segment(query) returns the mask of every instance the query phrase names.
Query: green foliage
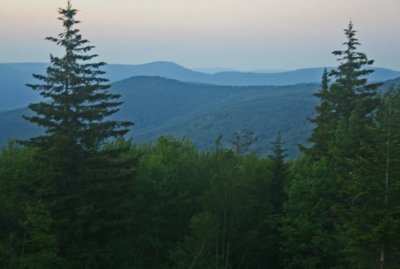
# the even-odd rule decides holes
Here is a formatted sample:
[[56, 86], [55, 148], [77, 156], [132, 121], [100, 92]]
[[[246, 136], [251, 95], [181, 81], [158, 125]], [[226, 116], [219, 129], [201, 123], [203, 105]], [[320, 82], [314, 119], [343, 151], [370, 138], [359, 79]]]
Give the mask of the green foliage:
[[282, 231], [284, 235], [283, 244], [283, 249], [285, 264], [285, 268], [333, 268], [339, 265], [340, 244], [338, 243], [335, 223], [337, 223], [336, 217], [332, 210], [332, 206], [340, 199], [337, 195], [339, 190], [339, 186], [335, 180], [335, 175], [330, 166], [330, 164], [324, 158], [316, 162], [308, 158], [300, 158], [291, 165], [290, 172], [291, 181], [287, 187], [288, 200], [285, 204], [285, 212]]
[[0, 241], [0, 267], [5, 268], [64, 268], [65, 263], [59, 255], [57, 240], [53, 232], [52, 219], [47, 208], [39, 198], [40, 192], [36, 189], [41, 189], [43, 182], [41, 182], [43, 175], [47, 174], [46, 168], [38, 165], [33, 157], [35, 151], [20, 147], [11, 142], [8, 147], [2, 150], [0, 158], [0, 202], [1, 206], [0, 215], [1, 234]]
[[273, 179], [271, 171], [272, 162], [259, 158], [255, 155], [238, 155], [231, 151], [218, 149], [203, 156], [207, 173], [205, 175], [208, 180], [208, 186], [200, 197], [201, 210], [191, 218], [190, 232], [171, 254], [171, 258], [175, 261], [176, 268], [271, 268], [279, 268], [279, 242], [276, 227], [277, 221], [273, 197], [269, 195], [273, 191], [271, 182]]
[[43, 269], [62, 268], [66, 268], [66, 261], [58, 255], [58, 244], [56, 236], [52, 232], [52, 227], [53, 221], [50, 214], [41, 201], [40, 201], [32, 205], [25, 205], [24, 209], [25, 219], [21, 224], [23, 231], [23, 236], [21, 250], [21, 255], [19, 261], [19, 268], [28, 269]]
[[283, 204], [287, 199], [285, 191], [284, 193], [284, 188], [287, 184], [288, 178], [288, 164], [285, 163], [285, 159], [287, 156], [286, 151], [288, 151], [284, 147], [282, 135], [279, 133], [275, 141], [271, 142], [272, 148], [272, 154], [268, 157], [270, 161], [270, 169], [272, 173], [272, 178], [271, 178], [268, 190], [270, 191], [271, 201], [275, 208], [275, 213], [281, 216], [283, 212]]
[[[353, 118], [353, 123], [357, 123], [359, 126], [371, 123], [372, 116], [379, 103], [378, 90], [382, 83], [368, 83], [368, 76], [375, 71], [367, 68], [374, 63], [365, 54], [357, 51], [357, 49], [360, 44], [356, 36], [356, 32], [353, 28], [351, 21], [345, 31], [346, 41], [342, 44], [346, 47], [342, 50], [337, 50], [332, 53], [337, 56], [340, 64], [337, 68], [332, 70], [329, 75], [335, 79], [330, 86], [329, 83], [328, 74], [326, 70], [323, 75], [321, 89], [315, 96], [320, 98], [320, 103], [316, 108], [317, 116], [311, 120], [316, 126], [310, 138], [310, 140], [313, 144], [309, 150], [305, 149], [305, 153], [314, 158], [319, 158], [331, 150], [335, 145], [334, 139], [336, 130], [340, 123], [347, 124], [350, 119]], [[348, 154], [352, 154], [354, 156], [358, 154], [356, 150], [359, 146], [360, 141], [359, 137], [349, 136], [355, 138], [350, 142], [354, 151], [347, 150]], [[342, 156], [334, 156], [340, 159]]]
[[131, 254], [134, 258], [136, 268], [158, 268], [162, 265], [166, 266], [169, 264], [168, 255], [169, 251], [175, 247], [176, 242], [180, 241], [187, 232], [191, 216], [198, 210], [198, 197], [205, 187], [202, 172], [199, 168], [199, 154], [193, 145], [187, 141], [178, 141], [168, 137], [161, 137], [155, 146], [142, 148], [135, 183], [135, 195], [131, 198], [133, 218], [133, 226], [135, 230], [131, 238], [134, 250]]
[[[387, 150], [395, 146], [391, 144], [391, 134], [387, 128], [388, 124], [383, 124], [379, 104], [379, 97], [376, 92], [380, 84], [368, 84], [366, 76], [373, 72], [365, 67], [373, 63], [362, 53], [356, 52], [356, 48], [359, 43], [355, 37], [355, 33], [350, 22], [349, 28], [345, 31], [347, 39], [345, 51], [337, 51], [333, 54], [340, 56], [343, 62], [336, 71], [332, 72], [336, 79], [331, 88], [334, 104], [334, 109], [337, 116], [336, 124], [333, 129], [331, 144], [328, 151], [336, 174], [336, 179], [340, 185], [340, 195], [342, 199], [335, 206], [335, 211], [340, 220], [338, 224], [339, 232], [339, 238], [343, 244], [343, 252], [349, 265], [364, 268], [390, 268], [390, 253], [386, 244], [385, 230], [389, 233], [394, 233], [387, 223], [396, 223], [397, 213], [385, 203], [386, 196], [385, 183], [385, 173], [389, 172], [389, 163], [390, 157]], [[384, 99], [387, 104], [395, 100], [393, 93], [389, 92]], [[386, 137], [379, 134], [381, 132], [386, 132]], [[385, 119], [389, 119], [388, 115]]]
[[1, 151], [0, 162], [0, 230], [2, 231], [0, 234], [0, 267], [11, 268], [16, 265], [18, 261], [16, 251], [18, 250], [22, 240], [19, 238], [20, 228], [19, 221], [22, 214], [23, 216], [22, 207], [23, 202], [29, 198], [23, 194], [21, 186], [26, 185], [26, 181], [32, 180], [32, 166], [31, 151], [21, 149], [13, 143], [9, 143], [9, 146]]
[[[42, 84], [28, 84], [33, 90], [37, 90], [44, 99], [42, 102], [28, 105], [34, 114], [24, 117], [31, 122], [45, 129], [45, 134], [20, 143], [35, 150], [34, 157], [37, 161], [37, 171], [42, 171], [43, 167], [48, 167], [45, 173], [31, 181], [27, 187], [32, 193], [36, 200], [23, 205], [26, 220], [22, 222], [23, 231], [21, 252], [30, 251], [33, 255], [26, 253], [19, 262], [23, 268], [48, 268], [61, 267], [61, 263], [67, 268], [110, 268], [114, 264], [113, 260], [119, 255], [111, 246], [120, 242], [124, 232], [130, 229], [130, 215], [124, 214], [129, 207], [127, 199], [133, 192], [133, 176], [135, 161], [132, 152], [131, 143], [123, 141], [122, 136], [127, 133], [130, 122], [110, 120], [109, 116], [117, 112], [120, 104], [118, 100], [120, 96], [109, 92], [108, 80], [103, 78], [104, 72], [100, 68], [105, 64], [91, 62], [97, 55], [89, 53], [95, 47], [89, 45], [89, 41], [82, 38], [79, 30], [75, 26], [80, 22], [75, 19], [77, 12], [68, 0], [66, 9], [59, 9], [59, 18], [63, 26], [63, 31], [56, 37], [46, 38], [62, 48], [64, 53], [62, 57], [50, 56], [51, 64], [47, 69], [46, 75], [34, 75]], [[109, 138], [120, 138], [107, 146]], [[57, 254], [61, 256], [60, 260], [55, 260]], [[121, 258], [121, 265], [126, 261]]]
[[364, 268], [375, 268], [381, 265], [387, 268], [398, 268], [399, 242], [397, 236], [400, 223], [399, 204], [398, 194], [400, 190], [398, 181], [399, 175], [399, 160], [398, 156], [400, 148], [398, 132], [394, 131], [400, 127], [399, 98], [399, 90], [392, 88], [383, 96], [375, 118], [375, 124], [370, 129], [363, 132], [371, 136], [369, 143], [363, 146], [365, 154], [347, 161], [351, 164], [352, 171], [351, 176], [341, 181], [344, 192], [349, 202], [338, 209], [343, 219], [343, 225], [341, 225], [342, 239], [346, 244], [345, 250], [351, 262]]
[[[397, 173], [397, 169], [392, 166], [398, 159], [397, 149], [398, 143], [397, 133], [392, 131], [396, 129], [398, 118], [397, 110], [398, 93], [393, 89], [389, 90], [381, 99], [378, 93], [379, 83], [368, 83], [368, 77], [373, 71], [367, 68], [374, 63], [367, 58], [365, 54], [358, 52], [357, 48], [360, 44], [355, 36], [356, 32], [351, 22], [345, 32], [346, 38], [345, 49], [332, 52], [337, 56], [340, 66], [329, 74], [334, 78], [333, 84], [329, 85], [327, 73], [323, 76], [322, 88], [317, 95], [321, 100], [321, 104], [316, 108], [318, 114], [312, 121], [317, 125], [310, 139], [314, 143], [311, 148], [303, 150], [310, 157], [318, 164], [322, 161], [328, 161], [330, 169], [334, 172], [330, 177], [325, 177], [320, 181], [328, 184], [323, 191], [334, 191], [336, 199], [327, 199], [328, 195], [324, 193], [320, 194], [329, 207], [323, 209], [334, 217], [334, 233], [330, 239], [326, 236], [327, 242], [340, 244], [341, 249], [332, 256], [340, 259], [341, 263], [329, 265], [343, 266], [351, 268], [397, 268], [398, 245], [392, 242], [399, 241], [395, 235], [398, 225], [398, 201], [390, 202], [391, 191], [398, 192], [396, 180], [392, 175]], [[296, 206], [292, 204], [290, 192], [294, 190], [289, 189], [288, 209]], [[321, 218], [314, 222], [319, 225], [324, 223]], [[295, 229], [289, 230], [285, 233], [296, 233]], [[317, 187], [317, 183], [311, 183], [310, 187]], [[311, 222], [301, 226], [310, 227]], [[312, 266], [327, 266], [322, 264], [316, 264]], [[289, 218], [289, 228], [293, 223]], [[324, 234], [330, 235], [329, 231], [325, 230]], [[318, 212], [317, 208], [313, 208], [313, 212]], [[321, 251], [330, 255], [331, 252]], [[313, 261], [320, 262], [321, 258]], [[333, 189], [327, 186], [336, 186]]]
[[329, 147], [330, 136], [332, 135], [331, 127], [335, 124], [334, 120], [335, 120], [332, 104], [329, 100], [330, 93], [329, 84], [329, 74], [326, 68], [322, 76], [321, 89], [313, 95], [320, 99], [320, 104], [315, 107], [316, 112], [316, 116], [309, 121], [314, 124], [315, 127], [309, 139], [309, 141], [313, 144], [311, 148], [308, 148], [302, 145], [301, 147], [302, 151], [308, 155], [311, 155], [317, 158], [322, 156], [328, 151]]
[[375, 62], [373, 60], [369, 60], [365, 54], [357, 51], [357, 48], [360, 44], [356, 36], [356, 32], [353, 28], [352, 22], [350, 22], [347, 29], [343, 30], [345, 31], [346, 41], [342, 44], [345, 46], [344, 50], [337, 50], [333, 52], [333, 55], [337, 56], [340, 63], [337, 69], [332, 70], [331, 74], [335, 79], [334, 83], [330, 86], [331, 96], [330, 100], [332, 103], [336, 116], [346, 118], [350, 117], [350, 114], [356, 112], [362, 116], [367, 117], [375, 110], [378, 103], [377, 94], [377, 90], [381, 83], [368, 84], [368, 76], [375, 71], [367, 68]]

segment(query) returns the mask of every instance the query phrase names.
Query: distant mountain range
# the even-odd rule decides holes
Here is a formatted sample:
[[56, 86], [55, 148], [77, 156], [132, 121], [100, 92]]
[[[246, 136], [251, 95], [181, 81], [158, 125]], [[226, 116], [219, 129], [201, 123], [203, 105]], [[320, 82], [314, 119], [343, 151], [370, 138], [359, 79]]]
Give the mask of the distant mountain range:
[[[158, 77], [133, 77], [112, 84], [112, 91], [120, 93], [124, 102], [120, 112], [116, 114], [116, 119], [132, 120], [135, 124], [130, 134], [136, 142], [148, 142], [153, 141], [161, 135], [171, 135], [179, 138], [186, 137], [203, 149], [213, 147], [216, 138], [220, 135], [224, 136], [223, 143], [229, 147], [232, 136], [234, 132], [247, 129], [253, 131], [258, 138], [252, 149], [264, 153], [268, 152], [271, 142], [280, 130], [282, 132], [291, 157], [298, 155], [298, 144], [307, 142], [312, 126], [307, 119], [314, 114], [314, 107], [319, 101], [312, 95], [320, 87], [314, 83], [285, 86], [221, 86], [205, 84], [182, 82], [175, 80]], [[5, 145], [10, 138], [19, 139], [25, 139], [39, 134], [41, 129], [23, 120], [22, 115], [31, 113], [26, 109], [19, 109], [0, 113], [0, 145]], [[400, 79], [387, 81], [381, 88], [386, 89], [391, 85], [400, 83]]]
[[[234, 132], [246, 129], [254, 131], [258, 139], [253, 149], [265, 153], [270, 146], [270, 142], [277, 134], [279, 130], [283, 132], [292, 156], [298, 154], [297, 143], [304, 142], [312, 127], [307, 122], [307, 117], [313, 114], [313, 107], [317, 101], [312, 97], [312, 93], [318, 88], [318, 84], [306, 84], [291, 86], [222, 86], [194, 83], [187, 83], [159, 77], [133, 77], [112, 84], [112, 91], [122, 94], [124, 103], [120, 112], [116, 115], [117, 119], [132, 120], [135, 124], [130, 135], [138, 142], [148, 142], [153, 141], [161, 135], [169, 135], [188, 138], [201, 148], [209, 148], [213, 146], [215, 141], [219, 135], [224, 135], [223, 141], [226, 146], [230, 146], [230, 140]], [[31, 113], [26, 109], [19, 109], [0, 113], [0, 145], [6, 144], [8, 139], [26, 139], [41, 133], [41, 129], [25, 121], [21, 116]]]
[[[224, 136], [223, 143], [228, 147], [234, 132], [247, 129], [253, 131], [258, 138], [253, 148], [263, 153], [267, 152], [274, 137], [281, 131], [288, 147], [290, 156], [295, 156], [299, 153], [297, 144], [306, 143], [313, 126], [306, 120], [314, 114], [314, 106], [319, 102], [313, 95], [318, 89], [321, 68], [307, 69], [281, 73], [269, 74], [227, 72], [210, 75], [193, 71], [171, 63], [160, 62], [143, 65], [106, 65], [107, 76], [112, 82], [112, 91], [120, 93], [124, 102], [120, 112], [116, 115], [117, 119], [132, 120], [135, 124], [130, 134], [138, 142], [151, 142], [161, 135], [171, 135], [177, 137], [187, 137], [202, 149], [212, 147], [219, 134]], [[5, 145], [9, 139], [25, 139], [42, 133], [41, 129], [25, 121], [22, 116], [31, 113], [25, 107], [30, 103], [39, 100], [39, 96], [23, 85], [32, 81], [31, 73], [44, 73], [47, 64], [0, 64], [0, 146]], [[371, 78], [375, 81], [386, 81], [380, 89], [385, 90], [391, 85], [400, 83], [400, 73], [392, 70], [378, 68]], [[284, 81], [293, 85], [279, 86], [226, 86], [209, 84], [215, 79], [225, 78], [233, 84], [256, 83], [265, 80], [279, 84]], [[163, 77], [178, 77], [192, 82], [186, 82]], [[311, 81], [311, 83], [293, 84], [302, 80]]]
[[[154, 62], [152, 63], [137, 65], [123, 65], [111, 64], [106, 66], [107, 77], [113, 82], [119, 81], [134, 76], [158, 76], [178, 80], [184, 82], [192, 82], [217, 85], [244, 86], [254, 86], [269, 85], [274, 86], [293, 85], [301, 83], [319, 83], [323, 68], [308, 68], [291, 71], [271, 73], [263, 73], [267, 71], [261, 69], [259, 73], [251, 72], [228, 71], [212, 74], [204, 73], [192, 70], [170, 62]], [[32, 73], [44, 73], [46, 68], [47, 64], [43, 63], [10, 63], [8, 64], [0, 64], [0, 93], [2, 98], [0, 100], [0, 111], [14, 109], [26, 106], [29, 103], [39, 100], [39, 96], [31, 90], [25, 87], [25, 83], [33, 83]], [[370, 81], [384, 81], [400, 77], [400, 72], [383, 68], [375, 68], [376, 71], [370, 77]]]

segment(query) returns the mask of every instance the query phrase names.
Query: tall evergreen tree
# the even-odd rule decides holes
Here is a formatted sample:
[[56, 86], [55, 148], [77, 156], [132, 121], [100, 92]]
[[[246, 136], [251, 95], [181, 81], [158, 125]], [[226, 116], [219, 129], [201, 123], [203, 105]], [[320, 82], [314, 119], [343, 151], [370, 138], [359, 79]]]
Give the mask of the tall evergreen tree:
[[71, 162], [85, 152], [96, 150], [107, 138], [125, 135], [131, 122], [106, 120], [107, 117], [118, 111], [118, 106], [122, 103], [118, 100], [120, 96], [109, 92], [110, 86], [107, 79], [103, 77], [105, 72], [100, 69], [106, 63], [102, 62], [90, 62], [98, 55], [89, 53], [95, 47], [90, 45], [88, 40], [83, 38], [76, 26], [79, 22], [75, 18], [77, 12], [68, 0], [66, 9], [59, 9], [60, 19], [65, 30], [56, 37], [47, 37], [46, 39], [55, 43], [64, 50], [64, 56], [60, 57], [50, 55], [51, 66], [47, 68], [46, 75], [34, 74], [34, 77], [43, 82], [39, 84], [27, 84], [31, 88], [37, 91], [44, 97], [44, 101], [28, 105], [35, 115], [24, 117], [30, 121], [45, 128], [46, 134], [32, 139], [23, 143], [38, 148], [52, 154], [52, 158], [59, 154], [65, 162], [69, 157]]
[[[323, 76], [321, 90], [315, 95], [320, 98], [320, 105], [316, 107], [317, 115], [312, 121], [316, 126], [310, 140], [313, 144], [310, 150], [304, 150], [307, 154], [317, 158], [332, 151], [332, 147], [335, 143], [335, 133], [340, 121], [347, 123], [351, 118], [360, 125], [371, 124], [373, 113], [376, 110], [379, 103], [378, 90], [380, 83], [368, 83], [368, 75], [375, 71], [367, 68], [375, 62], [373, 60], [369, 60], [365, 53], [357, 51], [360, 43], [356, 37], [356, 32], [353, 28], [352, 22], [350, 22], [347, 29], [344, 30], [346, 38], [343, 50], [339, 50], [333, 51], [333, 55], [337, 56], [340, 63], [338, 67], [330, 72], [329, 75], [334, 80], [330, 86], [326, 71]], [[351, 152], [347, 148], [347, 153], [350, 155], [358, 154], [357, 149], [360, 141], [360, 137], [355, 137], [352, 141], [355, 151]]]
[[325, 67], [322, 77], [321, 88], [314, 96], [320, 99], [320, 104], [315, 107], [316, 115], [315, 117], [310, 119], [311, 123], [315, 124], [314, 130], [309, 140], [312, 144], [312, 147], [308, 148], [303, 145], [300, 145], [301, 150], [307, 154], [307, 155], [311, 155], [318, 159], [322, 156], [327, 152], [329, 146], [328, 144], [332, 129], [333, 121], [333, 116], [332, 105], [329, 99], [330, 92], [329, 85], [329, 73]]
[[[324, 268], [335, 266], [353, 268], [368, 268], [366, 264], [377, 264], [373, 252], [376, 237], [374, 232], [369, 233], [368, 229], [376, 225], [378, 214], [373, 205], [377, 201], [378, 185], [374, 175], [378, 175], [376, 153], [378, 149], [374, 132], [374, 122], [379, 103], [378, 89], [381, 83], [368, 83], [368, 76], [374, 71], [368, 68], [374, 63], [365, 54], [358, 51], [359, 43], [351, 21], [344, 31], [346, 38], [343, 50], [337, 50], [332, 53], [338, 57], [339, 66], [329, 73], [333, 83], [329, 84], [328, 73], [324, 71], [321, 90], [315, 95], [320, 98], [320, 105], [316, 107], [317, 115], [311, 120], [316, 126], [310, 140], [314, 144], [309, 148], [304, 150], [309, 160], [314, 160], [313, 166], [325, 168], [321, 171], [330, 172], [320, 177], [314, 177], [318, 181], [310, 182], [312, 191], [321, 185], [321, 193], [327, 192], [319, 198], [318, 207], [307, 206], [308, 213], [327, 216], [313, 221], [320, 228], [326, 245], [322, 255], [315, 255], [323, 258], [318, 260]], [[296, 176], [288, 189], [289, 200], [287, 204], [286, 220], [290, 220], [286, 226], [286, 233], [292, 237], [303, 236], [299, 231], [299, 226], [310, 227], [310, 225], [293, 225], [294, 221], [301, 223], [310, 219], [297, 216], [290, 211], [301, 208], [295, 203], [298, 198], [297, 181], [313, 178], [312, 173], [301, 177]], [[290, 264], [297, 267], [304, 262], [304, 255], [296, 254], [297, 258], [291, 260]], [[287, 244], [293, 252], [301, 253], [296, 245]], [[325, 222], [328, 217], [335, 223], [329, 224]], [[318, 247], [322, 249], [322, 244], [318, 242]], [[310, 246], [303, 250], [310, 251]], [[379, 247], [374, 250], [379, 253]], [[306, 197], [313, 197], [309, 193]], [[301, 197], [305, 201], [309, 198]]]
[[[282, 234], [281, 235], [283, 220], [283, 211], [284, 203], [287, 199], [287, 195], [285, 191], [285, 188], [288, 182], [288, 170], [289, 166], [285, 161], [287, 151], [284, 147], [283, 139], [281, 133], [279, 132], [275, 140], [271, 144], [271, 153], [268, 157], [269, 163], [269, 169], [271, 172], [271, 176], [268, 182], [266, 191], [270, 207], [269, 217], [265, 221], [269, 226], [269, 239], [271, 245], [281, 246]], [[269, 266], [275, 268], [283, 268], [282, 255], [280, 247], [269, 248]]]
[[337, 117], [342, 117], [349, 118], [351, 113], [355, 111], [362, 116], [371, 116], [371, 114], [377, 107], [379, 103], [377, 92], [380, 83], [368, 83], [368, 78], [366, 77], [375, 71], [367, 68], [375, 62], [367, 58], [366, 54], [357, 51], [358, 46], [361, 45], [356, 37], [356, 32], [353, 28], [352, 22], [350, 22], [347, 29], [344, 29], [347, 41], [342, 44], [345, 46], [344, 50], [337, 50], [333, 52], [333, 55], [337, 56], [340, 63], [337, 69], [332, 70], [330, 74], [335, 80], [330, 88], [331, 92], [330, 98], [333, 105], [333, 111], [336, 113]]
[[395, 88], [393, 85], [384, 95], [377, 114], [378, 130], [380, 131], [378, 147], [380, 145], [381, 161], [380, 177], [384, 174], [384, 185], [381, 180], [380, 182], [384, 187], [384, 195], [382, 195], [384, 201], [380, 204], [383, 210], [384, 216], [380, 219], [381, 227], [382, 227], [380, 237], [381, 248], [379, 261], [381, 269], [388, 268], [394, 268], [400, 263], [400, 241], [398, 237], [400, 230], [400, 200], [398, 194], [400, 190], [400, 156], [400, 133], [395, 131], [400, 129], [400, 84]]
[[[127, 196], [131, 195], [133, 163], [129, 157], [130, 143], [119, 142], [109, 145], [105, 144], [112, 138], [121, 137], [127, 133], [131, 122], [111, 120], [109, 117], [118, 111], [121, 104], [119, 100], [120, 96], [109, 91], [110, 86], [101, 68], [106, 63], [93, 61], [97, 55], [90, 52], [95, 48], [80, 33], [76, 26], [79, 22], [76, 18], [77, 11], [68, 0], [66, 8], [58, 9], [64, 30], [56, 37], [45, 38], [59, 46], [65, 51], [63, 57], [50, 56], [51, 64], [47, 69], [46, 75], [34, 75], [41, 83], [27, 85], [38, 92], [45, 98], [42, 102], [28, 105], [35, 114], [24, 118], [44, 128], [45, 134], [21, 143], [37, 150], [36, 158], [40, 163], [48, 166], [51, 172], [42, 178], [36, 194], [49, 210], [49, 217], [52, 223], [48, 230], [55, 232], [61, 257], [68, 261], [67, 268], [115, 268], [113, 259], [119, 255], [111, 246], [120, 242], [129, 226], [127, 222], [128, 216], [124, 213], [127, 209]], [[123, 258], [119, 264], [124, 264]]]
[[274, 214], [281, 215], [283, 210], [283, 205], [286, 199], [286, 194], [284, 190], [285, 184], [287, 183], [288, 173], [288, 166], [285, 162], [285, 158], [287, 157], [286, 151], [281, 133], [279, 133], [276, 139], [271, 143], [272, 147], [272, 154], [268, 156], [270, 162], [272, 175], [269, 188], [270, 195], [271, 199], [271, 203], [274, 208]]
[[336, 167], [336, 172], [345, 176], [350, 172], [351, 166], [351, 160], [359, 156], [365, 156], [369, 154], [368, 149], [363, 146], [372, 143], [370, 128], [373, 123], [373, 117], [379, 105], [379, 98], [378, 89], [381, 83], [368, 83], [368, 76], [375, 71], [367, 68], [375, 62], [368, 59], [365, 54], [357, 51], [357, 47], [361, 44], [355, 36], [357, 32], [353, 29], [353, 25], [350, 21], [348, 28], [344, 30], [347, 40], [343, 43], [345, 50], [338, 50], [333, 52], [341, 63], [337, 69], [331, 71], [331, 76], [335, 79], [330, 88], [330, 95], [328, 98], [332, 105], [333, 119], [334, 125], [329, 128], [332, 134], [329, 141], [329, 158], [333, 159]]
[[[377, 268], [379, 259], [379, 252], [383, 253], [383, 248], [381, 228], [384, 221], [383, 184], [380, 184], [380, 168], [379, 145], [375, 131], [375, 122], [380, 100], [378, 92], [379, 83], [368, 83], [368, 76], [374, 71], [367, 68], [374, 63], [364, 53], [358, 52], [357, 48], [360, 44], [356, 37], [356, 33], [351, 22], [345, 32], [347, 41], [343, 43], [346, 49], [334, 51], [333, 54], [337, 56], [340, 63], [339, 67], [331, 72], [333, 81], [326, 96], [321, 96], [322, 105], [326, 101], [330, 106], [330, 111], [325, 112], [327, 120], [317, 125], [328, 135], [324, 141], [326, 146], [325, 155], [334, 174], [339, 187], [337, 195], [338, 198], [332, 208], [337, 218], [338, 238], [342, 246], [343, 261], [351, 268]], [[316, 143], [317, 147], [322, 143]]]
[[399, 256], [400, 246], [399, 242], [400, 212], [398, 195], [399, 191], [399, 168], [400, 133], [395, 131], [400, 127], [400, 91], [393, 88], [383, 95], [382, 100], [375, 117], [374, 125], [369, 131], [373, 138], [370, 143], [362, 145], [368, 153], [353, 159], [353, 168], [348, 178], [342, 184], [345, 195], [351, 202], [349, 206], [343, 207], [340, 215], [343, 221], [341, 227], [343, 240], [346, 244], [344, 249], [351, 264], [363, 268], [397, 268], [399, 263]]

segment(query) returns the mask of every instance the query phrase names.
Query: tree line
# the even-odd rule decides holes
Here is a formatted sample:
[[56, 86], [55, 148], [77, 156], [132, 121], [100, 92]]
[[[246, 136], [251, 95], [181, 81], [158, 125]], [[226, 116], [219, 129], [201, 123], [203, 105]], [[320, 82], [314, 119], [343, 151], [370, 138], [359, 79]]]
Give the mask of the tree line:
[[67, 7], [58, 10], [64, 31], [57, 36], [46, 38], [65, 49], [62, 57], [50, 56], [51, 64], [45, 75], [34, 75], [39, 82], [28, 86], [43, 95], [43, 101], [28, 106], [35, 113], [25, 119], [44, 128], [45, 134], [26, 141], [11, 142], [0, 152], [0, 267], [14, 269], [62, 269], [187, 268], [191, 269], [324, 268], [400, 268], [400, 87], [391, 87], [388, 91], [379, 92], [380, 83], [368, 83], [371, 61], [357, 49], [360, 45], [351, 22], [345, 30], [343, 49], [332, 52], [338, 58], [339, 66], [331, 72], [324, 71], [320, 90], [315, 94], [320, 100], [313, 122], [315, 127], [308, 145], [301, 145], [303, 155], [287, 162], [283, 138], [280, 134], [271, 144], [271, 155], [263, 156], [247, 151], [254, 138], [251, 131], [236, 132], [232, 140], [232, 148], [223, 148], [218, 138], [213, 149], [200, 152], [190, 141], [161, 136], [154, 145], [138, 145], [124, 137], [132, 123], [125, 121], [115, 121], [110, 118], [120, 107], [119, 95], [113, 94], [101, 68], [105, 63], [92, 61], [97, 55], [91, 53], [93, 46], [80, 35], [75, 17], [77, 12], [68, 0]]

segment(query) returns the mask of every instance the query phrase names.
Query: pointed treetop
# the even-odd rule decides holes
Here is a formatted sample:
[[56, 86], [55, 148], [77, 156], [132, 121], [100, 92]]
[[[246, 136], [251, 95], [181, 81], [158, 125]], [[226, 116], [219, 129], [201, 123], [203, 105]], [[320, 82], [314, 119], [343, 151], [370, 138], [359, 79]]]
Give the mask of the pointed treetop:
[[353, 24], [352, 20], [350, 20], [348, 26], [348, 28], [343, 30], [346, 32], [354, 32], [354, 33], [357, 31], [353, 30]]
[[74, 18], [78, 12], [78, 10], [73, 8], [71, 3], [70, 0], [68, 0], [67, 3], [67, 7], [65, 8], [59, 8], [58, 12], [61, 16], [57, 18], [63, 22], [63, 26], [69, 29], [73, 26], [72, 25], [80, 23], [80, 21], [74, 20]]
[[275, 160], [283, 161], [287, 156], [286, 151], [287, 153], [287, 149], [285, 148], [284, 147], [284, 143], [281, 131], [279, 131], [274, 141], [271, 142], [271, 148], [272, 154], [269, 155], [269, 158]]
[[27, 120], [45, 128], [46, 134], [39, 137], [33, 138], [25, 144], [45, 149], [51, 146], [58, 149], [54, 141], [69, 148], [72, 153], [74, 148], [79, 148], [83, 151], [90, 151], [104, 144], [110, 138], [122, 136], [128, 132], [128, 127], [133, 124], [127, 121], [114, 121], [107, 118], [118, 111], [121, 104], [120, 95], [110, 92], [109, 88], [108, 79], [104, 77], [105, 72], [101, 68], [106, 63], [91, 61], [98, 56], [90, 52], [94, 48], [89, 41], [83, 38], [78, 29], [73, 26], [78, 22], [74, 18], [77, 12], [72, 6], [68, 0], [66, 9], [59, 9], [60, 19], [64, 27], [63, 31], [56, 36], [46, 38], [55, 43], [64, 50], [64, 55], [60, 57], [50, 55], [51, 64], [47, 69], [46, 75], [33, 75], [42, 83], [34, 84], [28, 84], [28, 86], [46, 98], [46, 102], [30, 104], [29, 108], [34, 112], [33, 116], [25, 116]]

